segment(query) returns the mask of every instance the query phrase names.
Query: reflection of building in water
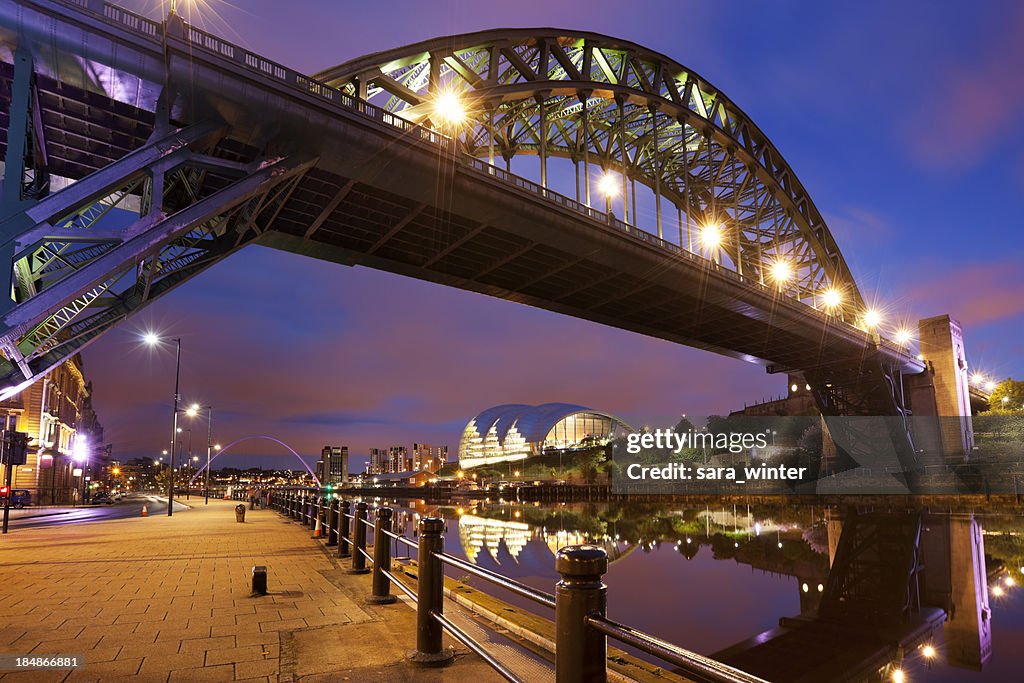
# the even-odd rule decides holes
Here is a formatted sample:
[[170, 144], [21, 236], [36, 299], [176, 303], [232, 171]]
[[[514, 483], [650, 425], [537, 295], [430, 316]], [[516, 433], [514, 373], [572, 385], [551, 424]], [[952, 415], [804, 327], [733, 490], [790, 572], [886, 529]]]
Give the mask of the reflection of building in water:
[[574, 450], [606, 444], [617, 427], [629, 428], [622, 421], [610, 415], [575, 405], [560, 403], [548, 403], [537, 406], [517, 404], [500, 405], [481, 412], [468, 423], [460, 440], [458, 457], [460, 466], [467, 468], [488, 464], [520, 460], [543, 453], [547, 450]]
[[514, 561], [518, 562], [523, 551], [529, 542], [534, 539], [546, 546], [553, 556], [560, 549], [569, 545], [592, 544], [603, 547], [608, 555], [609, 562], [613, 562], [627, 555], [636, 547], [602, 538], [596, 538], [578, 531], [558, 530], [548, 530], [517, 521], [488, 518], [467, 514], [459, 516], [459, 536], [463, 551], [469, 561], [475, 564], [482, 551], [486, 551], [496, 563], [501, 564], [498, 557], [501, 544], [503, 543]]
[[517, 561], [523, 549], [531, 537], [530, 525], [520, 522], [484, 518], [471, 515], [464, 515], [459, 518], [459, 533], [461, 545], [468, 560], [475, 564], [481, 550], [486, 550], [497, 564], [500, 545], [503, 541], [512, 558]]

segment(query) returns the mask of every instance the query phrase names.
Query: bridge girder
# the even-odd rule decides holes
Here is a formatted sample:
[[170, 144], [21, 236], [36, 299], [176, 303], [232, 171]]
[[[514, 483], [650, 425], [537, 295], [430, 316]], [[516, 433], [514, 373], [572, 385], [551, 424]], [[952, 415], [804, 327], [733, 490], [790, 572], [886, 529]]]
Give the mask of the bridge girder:
[[[260, 236], [270, 224], [303, 174], [315, 164], [315, 159], [256, 159], [246, 163], [235, 163], [206, 154], [222, 133], [216, 125], [201, 123], [160, 136], [117, 161], [41, 200], [27, 201], [0, 221], [0, 234], [7, 236], [3, 246], [13, 261], [14, 298], [0, 298], [0, 351], [0, 399], [12, 395], [85, 346], [93, 339], [165, 293]], [[115, 208], [132, 215], [132, 221], [104, 221]]]
[[[543, 180], [548, 158], [563, 157], [584, 165], [584, 194], [590, 203], [590, 165], [619, 172], [623, 178], [623, 196], [629, 193], [626, 180], [648, 186], [657, 197], [659, 238], [678, 232], [678, 244], [700, 252], [698, 230], [712, 222], [724, 227], [725, 235], [721, 250], [739, 273], [771, 284], [773, 263], [782, 260], [792, 267], [793, 278], [782, 285], [787, 293], [811, 305], [822, 305], [821, 294], [831, 287], [843, 293], [842, 315], [853, 321], [865, 310], [864, 300], [827, 225], [804, 188], [776, 148], [743, 111], [701, 76], [667, 57], [630, 42], [593, 33], [548, 29], [502, 29], [435, 39], [359, 58], [321, 72], [316, 78], [413, 121], [444, 129], [434, 105], [445, 93], [456, 93], [464, 101], [467, 123], [451, 131], [467, 154], [491, 160], [525, 154], [540, 156]], [[678, 210], [679, 226], [662, 226], [662, 198]]]

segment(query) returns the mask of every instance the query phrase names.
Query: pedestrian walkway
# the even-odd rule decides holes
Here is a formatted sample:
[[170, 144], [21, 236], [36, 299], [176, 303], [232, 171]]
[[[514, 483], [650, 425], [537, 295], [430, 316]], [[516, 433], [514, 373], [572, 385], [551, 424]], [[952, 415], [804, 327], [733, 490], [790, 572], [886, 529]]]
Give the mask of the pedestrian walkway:
[[[77, 671], [3, 671], [2, 681], [465, 681], [484, 683], [500, 679], [486, 664], [457, 645], [458, 659], [448, 668], [424, 670], [407, 663], [404, 655], [415, 643], [415, 612], [402, 604], [376, 608], [362, 603], [370, 590], [369, 577], [346, 575], [331, 551], [309, 540], [310, 531], [269, 510], [246, 510], [246, 524], [235, 524], [233, 502], [214, 500], [168, 517], [135, 518], [21, 531], [3, 538], [0, 547], [0, 653], [23, 655], [76, 655], [86, 661]], [[267, 566], [269, 595], [256, 597], [250, 595], [252, 566]]]

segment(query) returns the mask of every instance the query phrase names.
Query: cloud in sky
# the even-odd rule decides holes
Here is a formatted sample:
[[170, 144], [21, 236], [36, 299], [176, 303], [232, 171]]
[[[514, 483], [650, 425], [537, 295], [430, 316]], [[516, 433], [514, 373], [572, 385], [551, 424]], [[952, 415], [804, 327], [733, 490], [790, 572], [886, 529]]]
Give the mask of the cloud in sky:
[[922, 273], [916, 283], [905, 292], [906, 297], [924, 310], [956, 311], [955, 315], [965, 326], [977, 328], [1015, 321], [1024, 317], [1024, 252], [1018, 252], [990, 262], [944, 267], [931, 274]]
[[1024, 114], [1024, 55], [1024, 6], [1017, 4], [1004, 13], [993, 13], [988, 27], [976, 53], [966, 58], [950, 59], [940, 70], [918, 104], [905, 110], [901, 127], [914, 158], [925, 168], [950, 171], [971, 169], [994, 152], [995, 148], [1015, 138], [1019, 145], [1019, 124]]

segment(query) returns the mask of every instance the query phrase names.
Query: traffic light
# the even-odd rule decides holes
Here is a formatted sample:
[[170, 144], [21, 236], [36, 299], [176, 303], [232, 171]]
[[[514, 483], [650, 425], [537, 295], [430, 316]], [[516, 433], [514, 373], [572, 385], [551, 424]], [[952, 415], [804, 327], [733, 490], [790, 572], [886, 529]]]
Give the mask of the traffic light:
[[332, 490], [333, 486], [331, 483], [327, 483], [325, 487], [327, 492], [330, 493]]

